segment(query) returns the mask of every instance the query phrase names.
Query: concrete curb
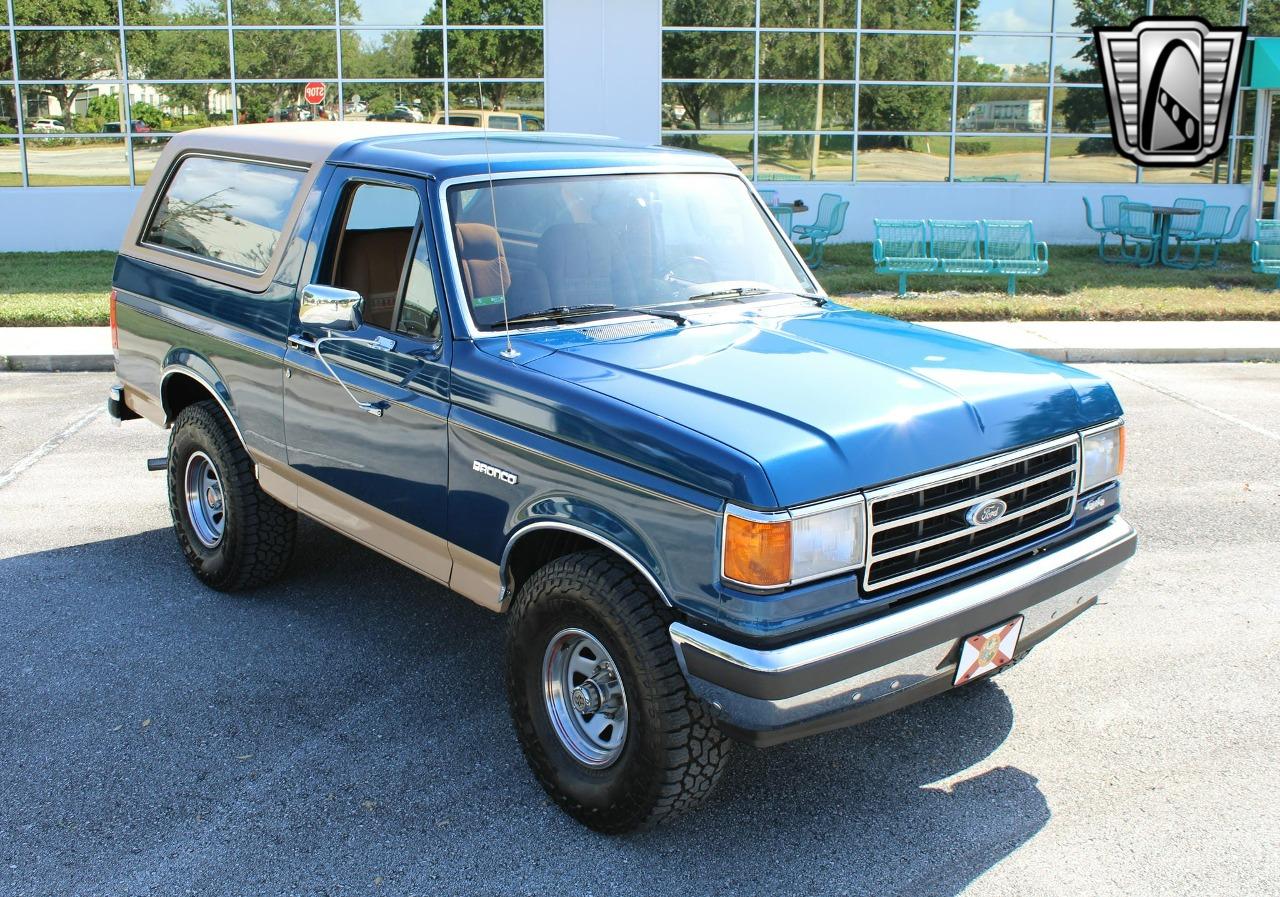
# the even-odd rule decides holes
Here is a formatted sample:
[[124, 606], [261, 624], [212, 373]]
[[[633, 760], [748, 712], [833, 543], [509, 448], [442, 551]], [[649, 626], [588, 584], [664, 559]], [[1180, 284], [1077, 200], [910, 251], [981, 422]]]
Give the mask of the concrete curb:
[[[1226, 322], [929, 322], [924, 325], [949, 333], [970, 337], [1063, 363], [1127, 363], [1280, 362], [1280, 321], [1230, 321]], [[70, 327], [66, 328], [0, 328], [0, 370], [30, 372], [110, 372], [114, 366], [108, 327]]]

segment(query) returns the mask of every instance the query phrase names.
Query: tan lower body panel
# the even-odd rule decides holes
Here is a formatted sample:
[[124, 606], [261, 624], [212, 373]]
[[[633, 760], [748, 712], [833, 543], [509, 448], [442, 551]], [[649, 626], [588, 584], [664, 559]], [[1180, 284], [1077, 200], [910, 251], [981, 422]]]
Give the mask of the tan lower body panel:
[[335, 530], [455, 591], [482, 606], [496, 611], [501, 609], [502, 584], [498, 565], [351, 496], [297, 471], [275, 459], [253, 452], [253, 459], [258, 467], [258, 480], [264, 491], [285, 505], [298, 510]]

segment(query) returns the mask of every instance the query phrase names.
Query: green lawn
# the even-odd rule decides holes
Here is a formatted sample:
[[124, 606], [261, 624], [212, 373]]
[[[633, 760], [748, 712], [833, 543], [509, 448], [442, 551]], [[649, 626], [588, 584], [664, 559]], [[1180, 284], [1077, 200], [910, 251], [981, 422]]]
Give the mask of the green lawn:
[[[896, 296], [897, 277], [874, 274], [869, 244], [847, 244], [828, 247], [827, 265], [816, 273], [826, 289], [847, 304], [890, 316], [920, 320], [1170, 320], [1259, 319], [1280, 320], [1280, 291], [1274, 290], [1275, 280], [1251, 273], [1247, 244], [1226, 247], [1220, 267], [1190, 271], [1163, 268], [1141, 269], [1100, 263], [1093, 247], [1051, 247], [1049, 273], [1041, 278], [1020, 278], [1018, 297], [1008, 297], [1002, 276], [915, 276], [909, 279], [910, 293], [903, 299]], [[72, 252], [64, 253], [0, 253], [0, 326], [90, 325], [107, 323], [107, 297], [114, 258], [112, 252]]]

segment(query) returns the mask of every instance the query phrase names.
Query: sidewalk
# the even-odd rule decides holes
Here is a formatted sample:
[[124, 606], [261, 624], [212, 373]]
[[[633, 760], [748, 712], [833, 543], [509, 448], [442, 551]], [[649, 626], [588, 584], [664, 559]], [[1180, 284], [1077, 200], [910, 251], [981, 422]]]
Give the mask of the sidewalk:
[[[927, 325], [1055, 360], [1076, 363], [1105, 362], [1203, 362], [1280, 361], [1280, 321], [1186, 322], [934, 322]], [[43, 328], [0, 328], [0, 370], [33, 371], [110, 371], [113, 365], [108, 327], [47, 327]]]

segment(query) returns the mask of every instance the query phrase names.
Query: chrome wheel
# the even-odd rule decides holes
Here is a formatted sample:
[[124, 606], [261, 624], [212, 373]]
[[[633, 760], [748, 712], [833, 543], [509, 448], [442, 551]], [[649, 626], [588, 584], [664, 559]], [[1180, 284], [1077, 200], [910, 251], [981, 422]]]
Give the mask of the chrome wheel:
[[201, 544], [210, 549], [216, 548], [222, 540], [225, 526], [225, 500], [221, 481], [216, 468], [208, 456], [203, 451], [195, 451], [189, 456], [184, 477], [184, 491], [187, 514], [193, 530]]
[[543, 660], [543, 693], [548, 714], [560, 742], [576, 760], [590, 767], [605, 767], [617, 760], [626, 741], [628, 711], [625, 689], [613, 659], [596, 638], [584, 630], [574, 628], [560, 631], [550, 641]]

